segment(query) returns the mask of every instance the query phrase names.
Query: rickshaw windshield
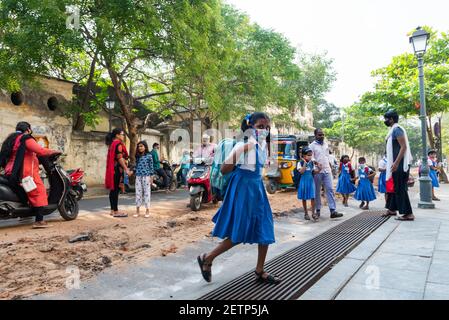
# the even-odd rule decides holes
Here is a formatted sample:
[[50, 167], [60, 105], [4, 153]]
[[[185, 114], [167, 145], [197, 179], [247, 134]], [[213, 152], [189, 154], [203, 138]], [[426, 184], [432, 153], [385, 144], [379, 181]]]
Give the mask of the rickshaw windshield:
[[[294, 141], [276, 141], [273, 145], [274, 148], [277, 148], [277, 153], [278, 156], [286, 159], [295, 159], [296, 153], [296, 145]], [[276, 151], [276, 150], [272, 150], [275, 151]]]

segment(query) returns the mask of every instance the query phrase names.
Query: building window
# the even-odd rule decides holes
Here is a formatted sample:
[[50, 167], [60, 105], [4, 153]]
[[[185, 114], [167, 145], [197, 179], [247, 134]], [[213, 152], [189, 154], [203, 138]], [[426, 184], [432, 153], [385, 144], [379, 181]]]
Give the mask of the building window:
[[24, 97], [23, 93], [19, 91], [20, 92], [13, 92], [11, 95], [11, 101], [14, 105], [18, 106], [22, 105], [24, 101]]
[[58, 101], [56, 97], [50, 97], [47, 102], [47, 104], [48, 108], [52, 111], [55, 111], [57, 109], [58, 105]]

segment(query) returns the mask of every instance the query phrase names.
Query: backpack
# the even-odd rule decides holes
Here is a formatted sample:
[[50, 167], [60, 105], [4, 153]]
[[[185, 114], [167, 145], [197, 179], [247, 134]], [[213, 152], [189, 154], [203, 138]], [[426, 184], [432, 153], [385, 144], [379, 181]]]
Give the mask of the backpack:
[[211, 166], [211, 185], [212, 187], [219, 197], [223, 198], [227, 188], [232, 172], [228, 173], [224, 175], [221, 172], [221, 166], [228, 157], [232, 150], [236, 144], [236, 140], [232, 139], [223, 139], [217, 146], [215, 150], [213, 162]]

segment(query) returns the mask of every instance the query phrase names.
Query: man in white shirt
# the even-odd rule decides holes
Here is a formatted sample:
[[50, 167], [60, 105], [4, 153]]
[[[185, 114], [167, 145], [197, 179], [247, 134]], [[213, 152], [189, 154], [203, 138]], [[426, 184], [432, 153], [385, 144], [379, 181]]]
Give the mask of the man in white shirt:
[[315, 135], [315, 141], [311, 143], [309, 147], [313, 152], [314, 161], [316, 162], [320, 172], [314, 175], [315, 186], [316, 188], [315, 192], [316, 196], [315, 202], [316, 206], [316, 213], [314, 213], [315, 217], [319, 218], [321, 209], [321, 189], [324, 184], [327, 199], [332, 219], [341, 217], [344, 215], [337, 212], [335, 198], [333, 188], [333, 181], [332, 170], [330, 162], [329, 146], [324, 140], [325, 135], [322, 129], [317, 128], [314, 133]]

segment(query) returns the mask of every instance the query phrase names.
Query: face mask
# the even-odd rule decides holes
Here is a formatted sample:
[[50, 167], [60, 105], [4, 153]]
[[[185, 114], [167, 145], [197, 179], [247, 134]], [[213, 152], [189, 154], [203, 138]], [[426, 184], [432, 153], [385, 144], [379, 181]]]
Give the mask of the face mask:
[[262, 140], [264, 140], [268, 137], [269, 133], [269, 131], [265, 129], [256, 129], [256, 133], [258, 138]]
[[390, 120], [385, 120], [384, 123], [387, 127], [390, 127]]

